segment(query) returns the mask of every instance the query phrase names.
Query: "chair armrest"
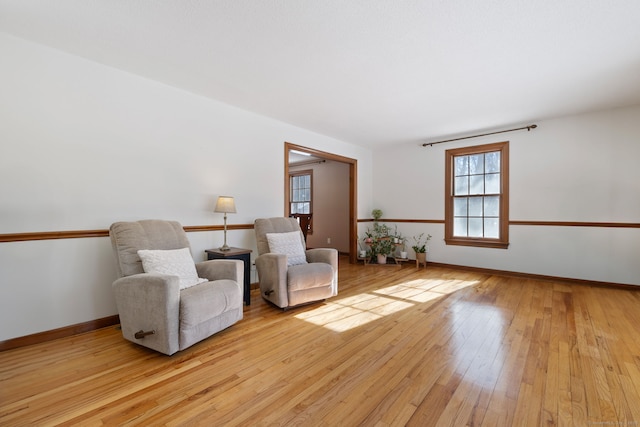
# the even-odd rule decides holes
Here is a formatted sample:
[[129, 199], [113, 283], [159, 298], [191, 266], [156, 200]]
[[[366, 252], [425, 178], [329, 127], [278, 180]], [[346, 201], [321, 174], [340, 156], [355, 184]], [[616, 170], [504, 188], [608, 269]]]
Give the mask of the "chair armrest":
[[318, 248], [306, 250], [307, 261], [315, 263], [316, 262], [320, 262], [329, 264], [333, 267], [334, 273], [332, 284], [332, 295], [334, 296], [338, 294], [338, 251], [333, 248]]
[[179, 277], [154, 273], [141, 273], [117, 279], [113, 284], [114, 291], [117, 299], [123, 297], [143, 300], [146, 306], [172, 301], [178, 304], [180, 292], [179, 287]]
[[306, 256], [308, 262], [320, 262], [327, 263], [333, 266], [337, 271], [338, 263], [338, 251], [333, 248], [318, 248], [306, 250]]
[[[179, 350], [179, 310], [180, 294], [178, 277], [151, 273], [143, 273], [117, 279], [113, 284], [114, 293], [121, 324], [123, 337], [131, 341], [140, 343], [148, 347], [169, 355]], [[147, 331], [155, 330], [155, 334], [146, 337], [142, 340], [135, 338], [135, 333], [142, 330]]]
[[211, 281], [223, 279], [227, 279], [235, 281], [241, 285], [244, 283], [244, 264], [242, 260], [222, 259], [199, 262], [195, 264], [198, 275], [198, 277], [205, 278]]
[[261, 293], [263, 297], [278, 306], [283, 308], [288, 307], [287, 278], [287, 257], [283, 254], [267, 253], [256, 257], [256, 267], [258, 275]]

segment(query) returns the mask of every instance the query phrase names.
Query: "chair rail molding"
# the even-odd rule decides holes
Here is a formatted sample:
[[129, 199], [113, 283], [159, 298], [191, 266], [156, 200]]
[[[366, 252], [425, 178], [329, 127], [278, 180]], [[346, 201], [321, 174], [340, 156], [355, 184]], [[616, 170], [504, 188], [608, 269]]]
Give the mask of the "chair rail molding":
[[[97, 230], [79, 230], [57, 231], [34, 232], [20, 233], [0, 234], [0, 243], [12, 242], [46, 240], [103, 237], [109, 237], [109, 229], [99, 229]], [[198, 225], [194, 226], [183, 226], [185, 232], [220, 231], [224, 229], [222, 225]], [[228, 230], [234, 230], [253, 229], [253, 224], [235, 224], [226, 226]]]

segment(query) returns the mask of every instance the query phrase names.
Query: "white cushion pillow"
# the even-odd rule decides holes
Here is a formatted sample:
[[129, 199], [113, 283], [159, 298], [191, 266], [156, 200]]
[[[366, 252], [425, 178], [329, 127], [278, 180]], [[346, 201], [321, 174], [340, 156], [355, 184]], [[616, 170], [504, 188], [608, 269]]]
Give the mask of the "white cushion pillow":
[[176, 276], [180, 277], [180, 290], [208, 281], [207, 279], [199, 278], [196, 270], [194, 261], [188, 248], [184, 248], [173, 250], [138, 250], [137, 252], [142, 262], [143, 268], [146, 273], [155, 273]]
[[279, 233], [265, 233], [268, 241], [270, 252], [287, 255], [287, 265], [307, 264], [305, 251], [301, 241], [302, 237], [300, 231], [293, 231], [295, 232]]

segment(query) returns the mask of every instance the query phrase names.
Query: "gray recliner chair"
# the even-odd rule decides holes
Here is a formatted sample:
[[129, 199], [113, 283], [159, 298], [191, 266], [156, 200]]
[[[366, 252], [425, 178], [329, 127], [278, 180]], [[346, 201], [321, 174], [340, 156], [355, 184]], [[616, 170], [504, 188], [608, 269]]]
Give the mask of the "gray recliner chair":
[[299, 225], [295, 218], [276, 217], [256, 219], [254, 225], [257, 243], [258, 255], [256, 259], [256, 266], [259, 278], [260, 291], [263, 298], [281, 308], [286, 308], [321, 300], [337, 295], [338, 291], [338, 253], [336, 249], [330, 248], [320, 248], [307, 250], [305, 241]]
[[243, 281], [244, 267], [241, 260], [213, 260], [194, 263], [190, 250], [190, 243], [182, 226], [176, 221], [145, 220], [136, 222], [116, 222], [110, 226], [110, 236], [115, 256], [119, 279], [112, 283], [123, 335], [125, 339], [168, 355], [184, 349], [234, 324], [243, 318]]

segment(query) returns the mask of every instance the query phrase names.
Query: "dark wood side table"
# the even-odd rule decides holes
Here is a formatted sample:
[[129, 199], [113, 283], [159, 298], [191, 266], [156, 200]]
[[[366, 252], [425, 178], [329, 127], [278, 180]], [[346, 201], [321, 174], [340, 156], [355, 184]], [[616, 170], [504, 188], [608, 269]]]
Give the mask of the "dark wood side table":
[[242, 260], [244, 263], [244, 290], [243, 295], [246, 306], [250, 305], [250, 254], [253, 250], [231, 247], [230, 250], [224, 251], [217, 249], [211, 249], [205, 250], [208, 260], [217, 259], [231, 259]]

